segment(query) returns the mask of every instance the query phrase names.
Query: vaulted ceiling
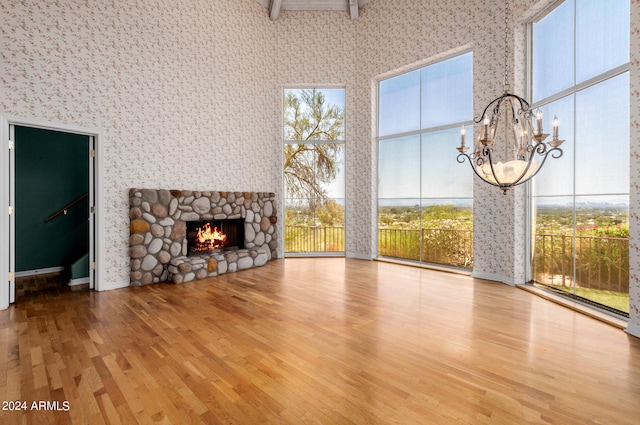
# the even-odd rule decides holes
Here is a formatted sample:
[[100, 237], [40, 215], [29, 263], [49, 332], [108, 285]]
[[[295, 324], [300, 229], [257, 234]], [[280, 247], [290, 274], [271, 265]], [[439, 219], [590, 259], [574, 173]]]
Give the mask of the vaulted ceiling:
[[268, 10], [270, 19], [276, 21], [279, 17], [282, 10], [295, 10], [299, 11], [310, 10], [327, 10], [348, 11], [350, 15], [351, 19], [357, 19], [358, 15], [359, 7], [367, 3], [370, 0], [255, 0]]

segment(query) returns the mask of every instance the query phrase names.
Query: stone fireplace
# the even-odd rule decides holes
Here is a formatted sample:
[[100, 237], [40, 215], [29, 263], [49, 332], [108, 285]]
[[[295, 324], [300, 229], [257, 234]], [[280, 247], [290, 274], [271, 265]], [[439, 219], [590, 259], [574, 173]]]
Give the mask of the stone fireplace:
[[[275, 193], [134, 189], [129, 190], [130, 240], [129, 244], [130, 266], [130, 280], [132, 287], [164, 281], [180, 283], [263, 265], [269, 260], [277, 258], [278, 241]], [[205, 241], [198, 253], [192, 249], [190, 239], [200, 233]], [[209, 228], [202, 231], [207, 223]]]

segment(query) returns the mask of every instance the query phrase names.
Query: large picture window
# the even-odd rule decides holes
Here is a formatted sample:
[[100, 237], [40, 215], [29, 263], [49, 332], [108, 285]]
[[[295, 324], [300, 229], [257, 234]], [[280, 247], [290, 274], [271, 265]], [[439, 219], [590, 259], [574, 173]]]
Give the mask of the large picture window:
[[532, 278], [534, 282], [584, 301], [624, 314], [628, 314], [629, 304], [629, 29], [629, 1], [565, 0], [529, 23], [531, 50], [531, 90], [534, 106], [542, 110], [549, 127], [554, 116], [562, 120], [564, 156], [559, 160], [547, 162], [544, 171], [535, 178], [532, 191], [533, 227], [532, 254]]
[[473, 267], [472, 171], [467, 167], [457, 167], [455, 148], [459, 142], [461, 126], [465, 126], [468, 135], [472, 135], [472, 54], [468, 52], [379, 82], [378, 127], [379, 184], [378, 189], [378, 255], [422, 262], [467, 268]]
[[284, 89], [284, 118], [283, 129], [284, 151], [285, 213], [285, 252], [289, 254], [332, 253], [344, 253], [345, 249], [344, 229], [345, 181], [345, 90], [341, 88], [301, 88], [303, 89]]

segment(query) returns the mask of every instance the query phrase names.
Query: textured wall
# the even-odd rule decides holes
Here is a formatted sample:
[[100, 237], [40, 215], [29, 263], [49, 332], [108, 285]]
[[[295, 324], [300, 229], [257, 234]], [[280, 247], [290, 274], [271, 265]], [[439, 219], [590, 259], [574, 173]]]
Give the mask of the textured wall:
[[631, 141], [630, 152], [630, 242], [630, 314], [628, 331], [636, 336], [640, 337], [640, 0], [631, 0], [630, 75], [630, 137]]
[[8, 0], [0, 3], [0, 24], [2, 39], [2, 91], [0, 111], [18, 116], [102, 129], [104, 137], [105, 239], [105, 280], [109, 283], [128, 282], [128, 187], [149, 187], [203, 190], [213, 188], [230, 191], [281, 192], [279, 177], [280, 149], [273, 141], [273, 125], [267, 129], [274, 106], [263, 93], [270, 74], [266, 52], [270, 51], [269, 20], [263, 7], [251, 0], [233, 0], [75, 1]]

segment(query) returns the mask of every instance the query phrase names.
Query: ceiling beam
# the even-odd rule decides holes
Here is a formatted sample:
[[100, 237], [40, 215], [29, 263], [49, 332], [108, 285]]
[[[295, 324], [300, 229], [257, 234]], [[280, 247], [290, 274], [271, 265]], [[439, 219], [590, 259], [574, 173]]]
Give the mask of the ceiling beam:
[[358, 19], [358, 0], [349, 0], [350, 14], [351, 19], [354, 20]]
[[270, 19], [273, 21], [277, 20], [279, 16], [282, 6], [282, 0], [271, 0], [270, 9]]

